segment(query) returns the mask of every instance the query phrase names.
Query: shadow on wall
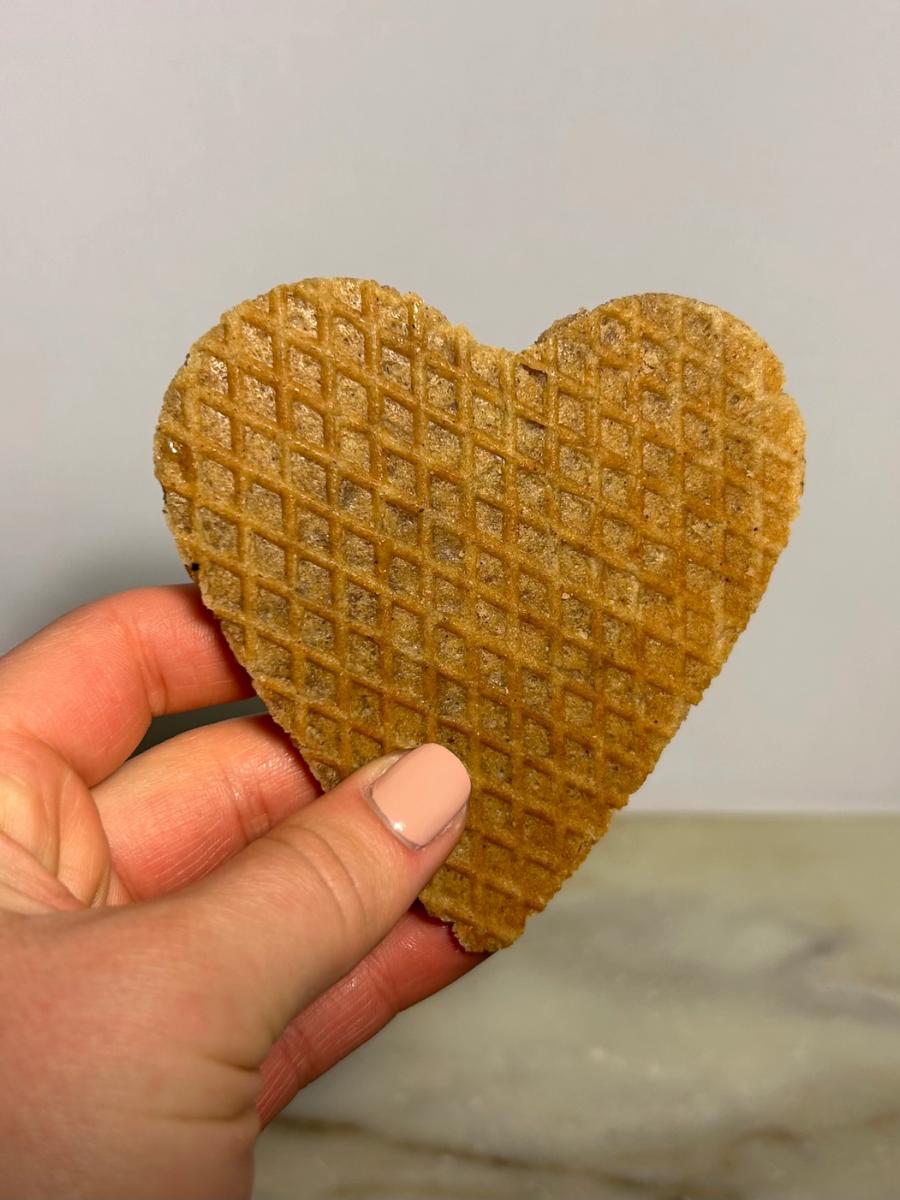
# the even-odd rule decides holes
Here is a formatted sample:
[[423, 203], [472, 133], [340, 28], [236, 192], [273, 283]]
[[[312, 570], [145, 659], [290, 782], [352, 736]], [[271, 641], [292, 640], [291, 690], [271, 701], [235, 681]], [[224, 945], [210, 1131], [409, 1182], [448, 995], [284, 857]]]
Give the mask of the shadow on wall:
[[235, 717], [265, 713], [266, 709], [262, 701], [257, 697], [247, 699], [228, 704], [218, 705], [179, 714], [171, 714], [155, 718], [141, 742], [134, 752], [132, 757], [157, 744], [186, 731]]
[[[51, 576], [10, 616], [11, 638], [8, 646], [0, 647], [1, 654], [64, 614], [92, 600], [133, 588], [187, 582], [186, 572], [173, 548], [160, 545], [141, 547], [130, 545], [107, 550], [90, 559], [86, 558], [71, 571]], [[254, 697], [229, 704], [213, 706], [185, 713], [168, 715], [155, 718], [135, 754], [188, 730], [234, 717], [266, 712], [263, 702]]]

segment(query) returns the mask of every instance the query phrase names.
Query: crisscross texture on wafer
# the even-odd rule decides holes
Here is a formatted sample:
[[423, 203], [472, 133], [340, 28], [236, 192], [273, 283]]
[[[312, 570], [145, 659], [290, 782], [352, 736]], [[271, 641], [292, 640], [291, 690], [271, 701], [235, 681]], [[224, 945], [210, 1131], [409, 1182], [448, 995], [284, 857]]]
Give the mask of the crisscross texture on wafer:
[[467, 827], [459, 846], [422, 894], [428, 911], [450, 922], [468, 949], [495, 949], [512, 943], [604, 832], [611, 814], [640, 786], [686, 714], [719, 670], [759, 601], [798, 508], [803, 476], [803, 425], [775, 356], [752, 330], [712, 305], [656, 293], [617, 300], [558, 322], [522, 354], [486, 347], [414, 296], [354, 279], [312, 280], [282, 287], [237, 306], [195, 344], [166, 394], [156, 438], [156, 467], [179, 552], [264, 701], [327, 788], [371, 758], [431, 740], [448, 746], [465, 762], [474, 781]]

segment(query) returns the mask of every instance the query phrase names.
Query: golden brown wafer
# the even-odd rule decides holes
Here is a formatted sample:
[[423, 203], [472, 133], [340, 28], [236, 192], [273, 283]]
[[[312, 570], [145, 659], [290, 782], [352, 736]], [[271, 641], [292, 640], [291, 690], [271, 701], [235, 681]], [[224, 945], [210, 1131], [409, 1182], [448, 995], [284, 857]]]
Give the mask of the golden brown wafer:
[[559, 321], [522, 354], [486, 347], [411, 294], [352, 279], [311, 279], [240, 304], [197, 341], [166, 394], [156, 438], [155, 465], [178, 550], [263, 700], [327, 788], [373, 757], [430, 740], [459, 754], [474, 781], [467, 827], [459, 846], [421, 895], [428, 911], [448, 921], [469, 950], [495, 949], [512, 943], [603, 833], [610, 817], [642, 783], [689, 709], [718, 671], [758, 603], [797, 512], [803, 477], [803, 426], [795, 403], [782, 392], [782, 365], [752, 329], [710, 305], [670, 295], [635, 295]]

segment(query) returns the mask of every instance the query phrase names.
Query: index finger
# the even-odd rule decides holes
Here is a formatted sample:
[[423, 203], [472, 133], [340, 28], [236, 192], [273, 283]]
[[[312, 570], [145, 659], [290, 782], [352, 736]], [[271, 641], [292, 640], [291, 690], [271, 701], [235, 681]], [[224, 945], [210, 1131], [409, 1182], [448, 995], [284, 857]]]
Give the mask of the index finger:
[[154, 716], [236, 700], [253, 694], [249, 678], [235, 660], [214, 618], [204, 607], [194, 584], [132, 590], [93, 602], [66, 615], [0, 659], [0, 729], [33, 737], [53, 747], [91, 787], [114, 771], [138, 745]]

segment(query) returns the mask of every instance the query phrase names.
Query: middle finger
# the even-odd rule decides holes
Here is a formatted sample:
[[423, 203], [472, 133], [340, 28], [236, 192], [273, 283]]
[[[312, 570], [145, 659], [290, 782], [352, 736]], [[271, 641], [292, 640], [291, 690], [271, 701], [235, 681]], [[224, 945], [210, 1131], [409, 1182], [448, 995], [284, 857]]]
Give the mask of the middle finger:
[[313, 799], [322, 791], [291, 742], [267, 715], [237, 718], [183, 733], [128, 761], [92, 791], [109, 841], [114, 871], [128, 893], [117, 899], [147, 900], [170, 892], [204, 876]]

